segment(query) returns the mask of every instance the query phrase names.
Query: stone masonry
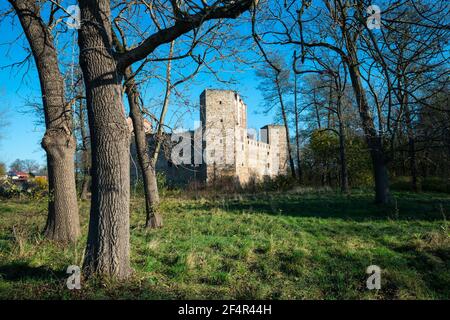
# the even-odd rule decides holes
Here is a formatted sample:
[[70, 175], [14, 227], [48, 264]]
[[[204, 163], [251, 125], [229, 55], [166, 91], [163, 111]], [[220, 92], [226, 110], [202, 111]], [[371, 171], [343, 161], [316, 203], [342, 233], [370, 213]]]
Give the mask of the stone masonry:
[[[173, 185], [187, 184], [194, 181], [209, 184], [222, 179], [230, 179], [239, 184], [245, 184], [252, 179], [259, 180], [266, 176], [272, 177], [288, 174], [288, 155], [285, 128], [280, 125], [267, 125], [261, 128], [259, 133], [260, 139], [258, 139], [256, 130], [247, 128], [247, 107], [239, 95], [235, 91], [226, 90], [206, 89], [200, 96], [200, 119], [201, 123], [196, 130], [180, 132], [165, 136], [166, 142], [157, 162], [157, 172], [164, 172], [169, 183]], [[153, 139], [152, 135], [149, 135], [150, 145]], [[132, 168], [131, 172], [134, 177], [136, 171]], [[132, 145], [132, 154], [135, 159], [133, 149]]]

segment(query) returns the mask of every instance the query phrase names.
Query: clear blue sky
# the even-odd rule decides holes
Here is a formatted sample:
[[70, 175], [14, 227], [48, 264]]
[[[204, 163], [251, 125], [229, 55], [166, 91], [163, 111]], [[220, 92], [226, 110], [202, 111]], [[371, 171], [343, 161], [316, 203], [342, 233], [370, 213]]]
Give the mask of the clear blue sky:
[[[0, 69], [0, 104], [1, 116], [7, 115], [0, 123], [7, 123], [6, 127], [0, 128], [0, 162], [10, 163], [17, 158], [26, 159], [34, 159], [43, 164], [45, 160], [44, 152], [40, 146], [40, 141], [43, 135], [43, 127], [38, 124], [39, 117], [32, 112], [33, 107], [26, 105], [31, 101], [39, 101], [40, 91], [38, 76], [34, 67], [34, 61], [31, 62], [29, 70], [27, 72], [27, 66], [21, 69], [16, 69], [4, 68]], [[19, 40], [17, 44], [11, 45], [7, 44], [20, 36], [19, 27], [12, 28], [8, 23], [1, 26], [2, 36], [0, 44], [0, 67], [23, 60], [29, 53], [22, 48], [23, 39]]]
[[[4, 162], [8, 165], [17, 158], [37, 160], [41, 164], [45, 164], [45, 154], [40, 144], [44, 131], [43, 126], [38, 123], [39, 116], [33, 113], [33, 107], [29, 105], [30, 101], [41, 103], [38, 76], [32, 58], [29, 67], [19, 68], [0, 68], [0, 111], [6, 110], [6, 119], [8, 125], [0, 129], [2, 138], [0, 142], [0, 162]], [[261, 108], [261, 94], [257, 89], [258, 81], [255, 76], [255, 72], [250, 68], [236, 74], [232, 65], [228, 65], [225, 69], [223, 75], [227, 78], [227, 73], [232, 74], [237, 81], [236, 85], [226, 87], [210, 75], [201, 75], [190, 85], [189, 92], [191, 103], [199, 104], [199, 95], [206, 88], [224, 88], [236, 90], [243, 96], [248, 108], [248, 127], [259, 128], [273, 120], [272, 116], [265, 116], [258, 112]], [[0, 67], [23, 60], [28, 54], [28, 43], [21, 32], [21, 28], [16, 18], [14, 28], [9, 22], [1, 24], [2, 36], [0, 43]], [[198, 113], [192, 112], [184, 115], [184, 126], [192, 129], [194, 120], [198, 120]], [[152, 92], [143, 92], [144, 99], [152, 99]], [[0, 6], [1, 11], [8, 7], [8, 3], [2, 2]], [[17, 42], [9, 44], [18, 38]], [[78, 60], [77, 54], [74, 61]], [[172, 105], [172, 111], [176, 107]]]

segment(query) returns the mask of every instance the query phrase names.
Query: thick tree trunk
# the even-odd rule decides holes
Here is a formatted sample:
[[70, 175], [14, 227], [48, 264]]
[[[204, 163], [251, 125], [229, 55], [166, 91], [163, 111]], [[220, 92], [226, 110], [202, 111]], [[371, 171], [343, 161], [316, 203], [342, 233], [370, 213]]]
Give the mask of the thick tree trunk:
[[88, 276], [94, 274], [104, 277], [112, 277], [116, 279], [125, 279], [130, 275], [129, 212], [130, 186], [130, 136], [124, 112], [122, 97], [122, 81], [114, 54], [111, 34], [110, 13], [109, 1], [91, 1], [79, 1], [80, 6], [82, 25], [79, 31], [80, 63], [85, 83], [92, 152], [92, 194], [88, 238], [85, 254], [84, 269]]
[[75, 151], [75, 139], [67, 141], [65, 136], [62, 140], [57, 134], [53, 137], [47, 132], [42, 142], [42, 146], [46, 150], [49, 187], [50, 192], [49, 196], [48, 213], [47, 221], [44, 233], [50, 239], [65, 242], [72, 242], [76, 240], [80, 234], [80, 229], [76, 194], [75, 179], [74, 157]]
[[92, 194], [90, 220], [87, 245], [85, 255], [84, 268], [88, 275], [93, 273], [118, 279], [127, 278], [130, 274], [129, 215], [130, 181], [130, 136], [123, 105], [121, 73], [133, 63], [143, 59], [161, 45], [169, 42], [199, 26], [206, 20], [225, 18], [235, 18], [241, 13], [249, 9], [253, 2], [249, 0], [229, 3], [222, 6], [212, 6], [210, 10], [187, 16], [181, 13], [178, 1], [172, 2], [175, 12], [176, 22], [168, 28], [159, 30], [136, 47], [124, 53], [118, 53], [114, 48], [110, 19], [111, 13], [110, 0], [79, 0], [81, 16], [81, 26], [78, 39], [80, 52], [80, 63], [85, 84], [91, 140], [92, 160]]
[[130, 66], [125, 70], [126, 92], [130, 109], [130, 116], [132, 120], [138, 161], [143, 177], [144, 190], [146, 206], [146, 228], [158, 228], [163, 226], [162, 216], [158, 213], [159, 201], [159, 196], [156, 176], [155, 165], [150, 156], [144, 128], [144, 123], [140, 107], [140, 100], [139, 93], [134, 80], [131, 78], [132, 74]]
[[375, 184], [375, 202], [379, 204], [384, 204], [388, 202], [390, 196], [389, 192], [388, 175], [387, 168], [383, 156], [377, 153], [372, 151], [371, 153], [374, 172]]
[[48, 27], [41, 18], [39, 8], [35, 1], [28, 0], [24, 1], [17, 1], [9, 0], [18, 16], [23, 29], [31, 48], [39, 76], [43, 102], [46, 128], [46, 132], [42, 141], [42, 145], [47, 155], [48, 176], [49, 184], [48, 217], [44, 233], [50, 239], [65, 242], [71, 242], [76, 240], [80, 233], [74, 164], [74, 157], [76, 145], [72, 129], [72, 117], [71, 106], [65, 101], [64, 86], [64, 81], [58, 66], [58, 58], [52, 35]]

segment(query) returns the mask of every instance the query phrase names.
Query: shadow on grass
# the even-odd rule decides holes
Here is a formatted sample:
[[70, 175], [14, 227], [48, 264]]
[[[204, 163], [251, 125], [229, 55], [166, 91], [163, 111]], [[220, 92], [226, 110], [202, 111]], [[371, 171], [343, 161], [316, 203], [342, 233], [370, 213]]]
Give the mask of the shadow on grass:
[[[381, 252], [357, 252], [351, 254], [337, 250], [333, 251], [327, 258], [327, 262], [326, 267], [333, 266], [338, 266], [340, 272], [345, 273], [351, 270], [357, 269], [362, 271], [370, 264], [375, 264], [380, 266], [383, 271], [382, 281], [383, 299], [397, 299], [402, 297], [396, 295], [402, 292], [409, 292], [409, 295], [420, 294], [415, 290], [420, 290], [422, 295], [426, 295], [432, 292], [436, 298], [443, 299], [448, 299], [450, 295], [450, 281], [448, 269], [450, 267], [448, 258], [450, 253], [446, 247], [435, 248], [421, 249], [417, 247], [406, 244], [392, 248], [392, 254], [384, 254]], [[333, 270], [329, 270], [330, 274], [333, 274]], [[336, 296], [340, 292], [335, 292]], [[357, 271], [351, 274], [357, 274]], [[365, 286], [362, 291], [366, 290]]]
[[[65, 280], [69, 275], [62, 271], [56, 271], [45, 266], [33, 267], [24, 262], [13, 262], [5, 265], [0, 265], [0, 281], [10, 282], [12, 286], [6, 291], [0, 290], [0, 300], [5, 299], [77, 299], [153, 299], [157, 300], [164, 299], [181, 299], [189, 297], [189, 293], [182, 290], [171, 290], [165, 287], [159, 286], [142, 281], [137, 281], [133, 278], [128, 281], [118, 282], [102, 280], [94, 278], [87, 280], [82, 280], [82, 290], [70, 290], [65, 287]], [[24, 290], [24, 284], [28, 290]]]
[[56, 271], [46, 267], [42, 266], [37, 267], [33, 267], [28, 264], [24, 262], [14, 262], [9, 264], [4, 265], [0, 265], [0, 278], [10, 281], [35, 280], [55, 280], [64, 278], [66, 275], [64, 271]]
[[267, 194], [263, 195], [237, 195], [216, 199], [200, 204], [196, 202], [191, 205], [193, 210], [210, 210], [216, 208], [231, 212], [254, 212], [273, 215], [278, 215], [302, 217], [339, 218], [359, 221], [368, 219], [375, 220], [385, 219], [408, 220], [443, 220], [441, 205], [444, 212], [450, 212], [450, 197], [439, 197], [435, 198], [424, 195], [406, 195], [396, 198], [388, 205], [375, 205], [372, 195], [343, 195], [335, 194], [311, 196], [303, 196], [299, 194]]

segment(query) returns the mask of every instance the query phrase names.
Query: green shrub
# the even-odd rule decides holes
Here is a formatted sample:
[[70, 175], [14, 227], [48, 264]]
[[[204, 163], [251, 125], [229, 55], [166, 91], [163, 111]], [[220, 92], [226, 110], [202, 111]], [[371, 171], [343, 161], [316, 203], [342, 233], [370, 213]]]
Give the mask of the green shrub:
[[29, 197], [39, 198], [47, 195], [48, 191], [48, 184], [41, 179], [37, 180], [33, 178], [26, 182], [15, 183], [10, 179], [5, 179], [0, 182], [0, 197], [11, 199], [12, 198], [24, 196]]
[[[418, 179], [418, 186], [421, 191], [428, 192], [433, 192], [450, 193], [450, 179], [448, 179], [437, 177], [427, 177], [429, 178]], [[412, 191], [412, 185], [410, 176], [400, 176], [393, 178], [390, 187], [392, 190], [401, 191]]]
[[286, 191], [291, 189], [295, 187], [297, 183], [296, 179], [289, 175], [280, 175], [273, 177], [266, 176], [261, 180], [256, 180], [255, 178], [251, 178], [243, 187], [244, 191], [252, 193], [264, 191]]
[[[156, 175], [157, 182], [158, 188], [158, 193], [163, 194], [167, 191], [168, 187], [167, 180], [165, 173], [159, 172]], [[131, 188], [133, 195], [138, 196], [144, 197], [145, 194], [143, 181], [141, 176], [140, 176], [131, 187]]]
[[450, 193], [450, 179], [448, 179], [437, 177], [427, 177], [429, 178], [424, 178], [421, 184], [422, 188], [423, 191], [438, 192], [446, 193]]
[[0, 182], [0, 197], [7, 198], [9, 199], [12, 198], [20, 196], [22, 189], [21, 187], [15, 184], [9, 179], [5, 179]]
[[400, 176], [393, 178], [390, 184], [390, 188], [393, 190], [400, 191], [413, 191], [412, 186], [411, 177], [407, 176]]

